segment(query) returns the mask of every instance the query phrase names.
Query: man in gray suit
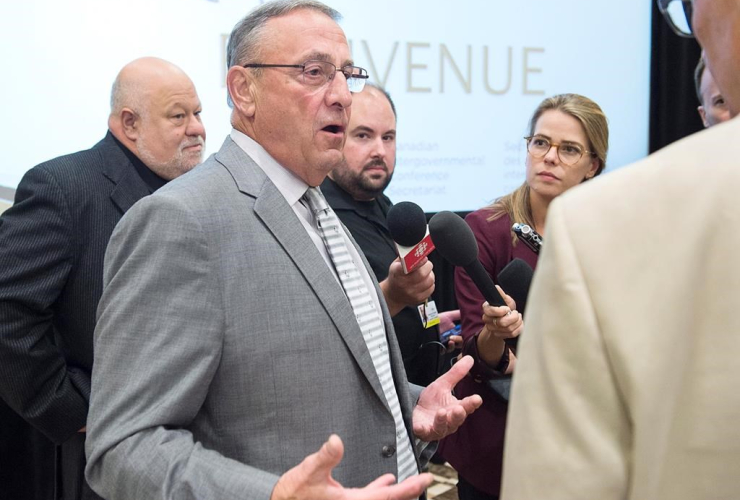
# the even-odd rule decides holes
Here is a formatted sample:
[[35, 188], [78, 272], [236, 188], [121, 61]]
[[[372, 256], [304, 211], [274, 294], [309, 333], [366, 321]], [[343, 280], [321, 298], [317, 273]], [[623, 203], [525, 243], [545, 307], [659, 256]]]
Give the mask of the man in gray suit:
[[[237, 24], [229, 40], [227, 85], [233, 108], [231, 133], [219, 151], [198, 168], [135, 206], [117, 227], [106, 256], [105, 290], [99, 307], [90, 417], [88, 421], [88, 480], [105, 499], [342, 498], [416, 498], [432, 480], [428, 474], [418, 474], [420, 455], [416, 440], [432, 441], [454, 431], [481, 402], [479, 397], [458, 401], [450, 391], [473, 363], [468, 357], [423, 391], [408, 386], [388, 310], [367, 263], [347, 233], [337, 225], [334, 244], [316, 222], [334, 213], [312, 204], [322, 196], [314, 189], [341, 160], [352, 95], [364, 86], [365, 71], [352, 65], [347, 39], [335, 21], [339, 14], [316, 1], [266, 3]], [[356, 293], [345, 285], [347, 273], [361, 276], [360, 290], [382, 329], [379, 336], [368, 338], [368, 326], [356, 306]], [[340, 244], [355, 263], [346, 274], [334, 252]]]

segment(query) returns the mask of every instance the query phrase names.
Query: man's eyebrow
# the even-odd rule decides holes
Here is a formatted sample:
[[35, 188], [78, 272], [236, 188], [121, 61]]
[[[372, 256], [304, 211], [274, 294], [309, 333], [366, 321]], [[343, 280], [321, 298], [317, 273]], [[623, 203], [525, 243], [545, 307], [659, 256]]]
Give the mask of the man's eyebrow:
[[326, 53], [320, 52], [312, 52], [303, 57], [306, 60], [317, 60], [322, 61], [331, 62], [332, 58]]
[[359, 125], [353, 129], [352, 128], [352, 132], [361, 132], [374, 133], [375, 131], [371, 127], [364, 125]]
[[[302, 59], [305, 61], [311, 60], [315, 60], [329, 62], [333, 63], [333, 58], [329, 54], [322, 52], [312, 52], [308, 54]], [[350, 66], [354, 65], [353, 59], [348, 59], [341, 63], [341, 67]]]
[[[371, 134], [375, 134], [376, 130], [366, 125], [358, 125], [351, 130], [352, 133], [359, 133], [363, 132]], [[384, 132], [379, 135], [391, 135], [396, 136], [396, 129], [391, 129]]]

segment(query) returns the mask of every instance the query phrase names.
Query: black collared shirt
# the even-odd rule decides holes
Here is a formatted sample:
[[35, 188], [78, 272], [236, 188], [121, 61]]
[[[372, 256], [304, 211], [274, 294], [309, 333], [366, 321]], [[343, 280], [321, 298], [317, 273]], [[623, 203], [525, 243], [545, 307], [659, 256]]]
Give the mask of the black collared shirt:
[[126, 155], [131, 162], [140, 177], [149, 188], [151, 193], [155, 192], [158, 189], [165, 185], [168, 181], [160, 177], [144, 164], [144, 162], [140, 159], [122, 143], [117, 138], [111, 134], [116, 143]]

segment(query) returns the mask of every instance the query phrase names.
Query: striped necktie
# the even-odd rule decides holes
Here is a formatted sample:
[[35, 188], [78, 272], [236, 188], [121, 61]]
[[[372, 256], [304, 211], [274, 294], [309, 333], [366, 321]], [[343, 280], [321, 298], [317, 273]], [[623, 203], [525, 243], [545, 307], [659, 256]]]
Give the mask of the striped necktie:
[[387, 402], [391, 410], [395, 424], [398, 477], [399, 482], [418, 473], [416, 462], [409, 437], [404, 423], [391, 369], [384, 323], [380, 312], [376, 307], [372, 296], [350, 253], [337, 217], [318, 188], [309, 187], [304, 198], [315, 216], [320, 234], [360, 327]]

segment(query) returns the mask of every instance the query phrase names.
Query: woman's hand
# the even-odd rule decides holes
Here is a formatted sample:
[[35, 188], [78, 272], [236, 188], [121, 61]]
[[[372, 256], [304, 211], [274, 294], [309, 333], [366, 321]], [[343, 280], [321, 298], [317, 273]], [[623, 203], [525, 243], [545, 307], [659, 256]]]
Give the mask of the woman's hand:
[[523, 317], [516, 309], [516, 302], [497, 285], [495, 285], [505, 302], [506, 306], [491, 306], [487, 302], [483, 304], [483, 318], [484, 325], [477, 342], [478, 351], [481, 359], [491, 366], [496, 366], [501, 358], [504, 351], [504, 339], [515, 338], [523, 331]]
[[500, 286], [496, 285], [497, 289], [506, 303], [506, 306], [490, 306], [487, 302], [483, 304], [483, 314], [484, 330], [487, 329], [490, 334], [501, 339], [514, 338], [520, 334], [523, 327], [523, 319], [521, 314], [516, 309], [516, 304], [514, 300], [502, 290]]

